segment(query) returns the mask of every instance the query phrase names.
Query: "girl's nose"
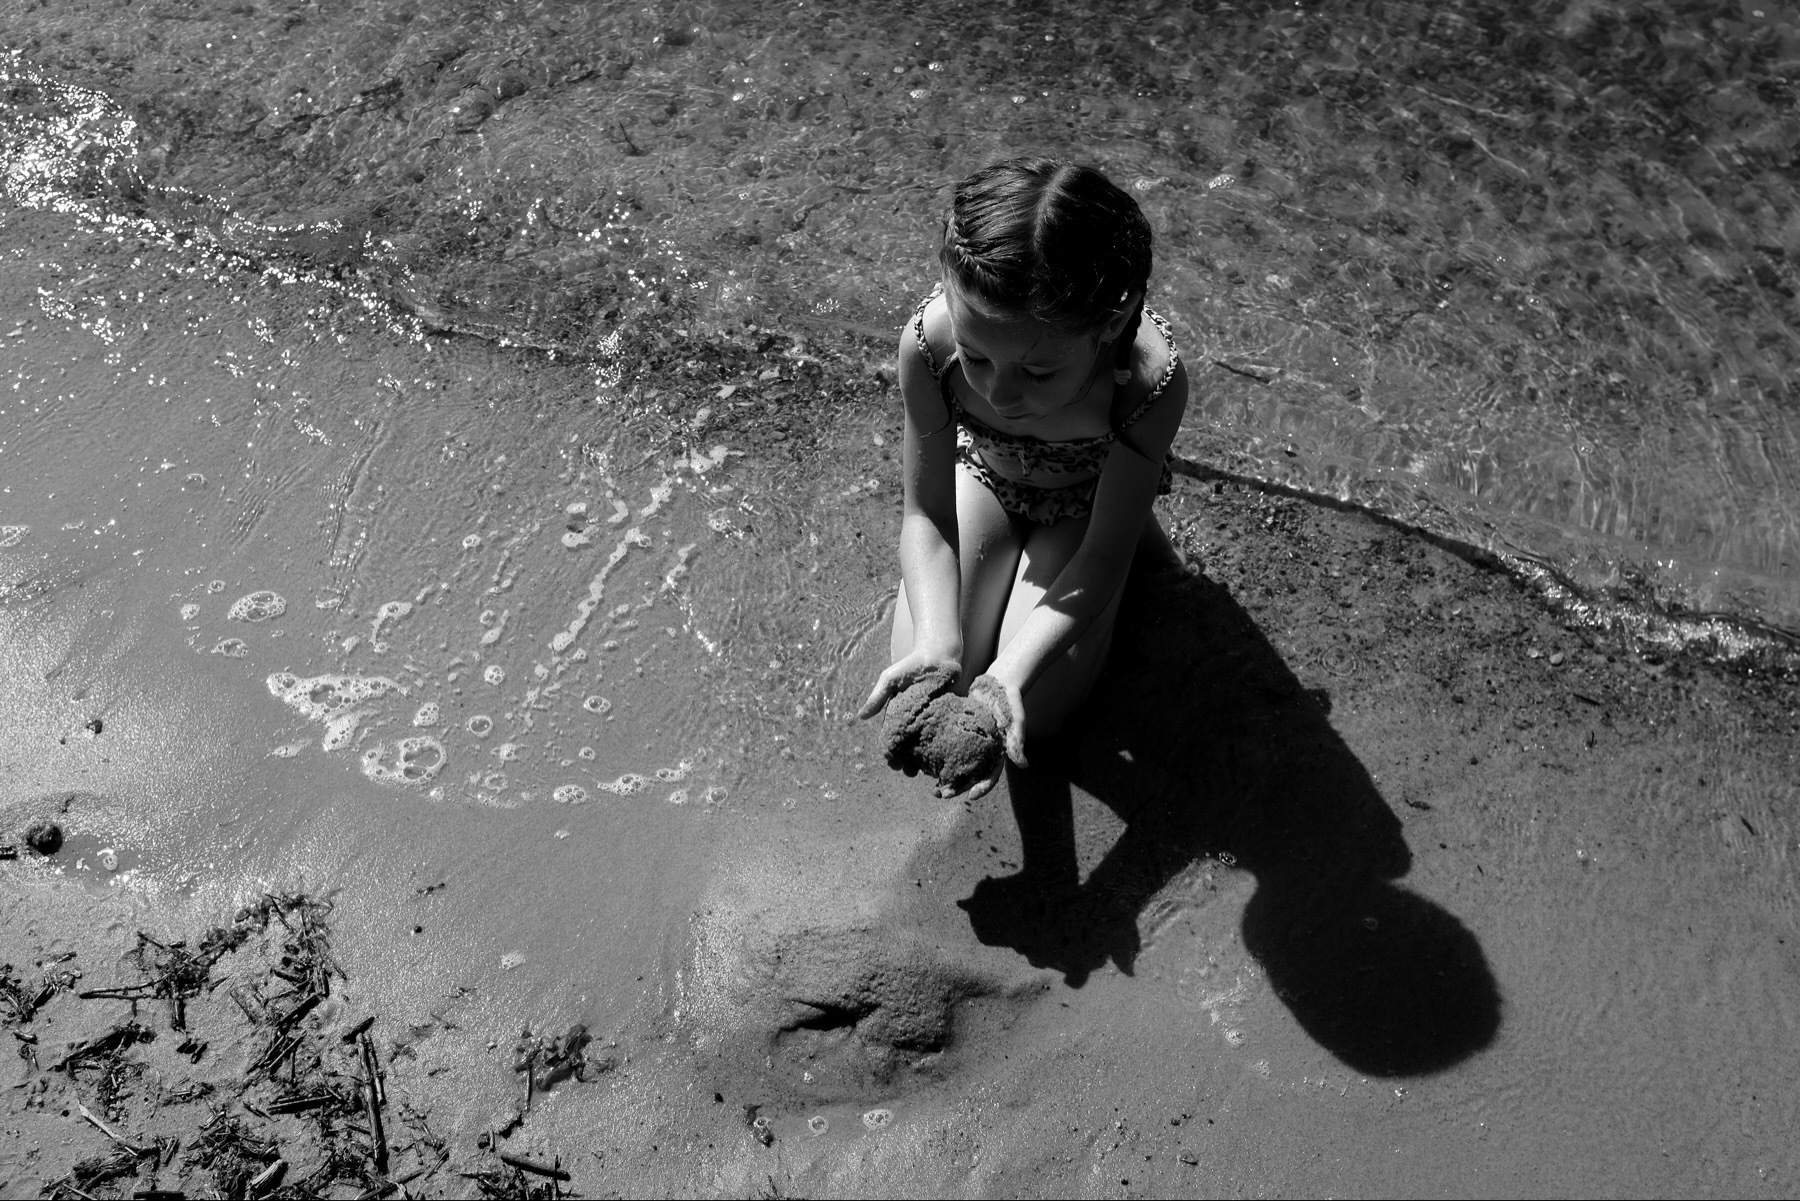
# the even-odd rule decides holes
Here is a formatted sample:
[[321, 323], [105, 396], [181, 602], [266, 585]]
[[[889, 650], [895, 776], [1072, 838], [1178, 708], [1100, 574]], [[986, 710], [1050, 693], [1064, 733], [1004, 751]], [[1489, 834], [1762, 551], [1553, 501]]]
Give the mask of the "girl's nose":
[[1017, 379], [1007, 372], [997, 372], [989, 390], [988, 399], [990, 404], [1001, 406], [1010, 406], [1016, 404], [1022, 394]]

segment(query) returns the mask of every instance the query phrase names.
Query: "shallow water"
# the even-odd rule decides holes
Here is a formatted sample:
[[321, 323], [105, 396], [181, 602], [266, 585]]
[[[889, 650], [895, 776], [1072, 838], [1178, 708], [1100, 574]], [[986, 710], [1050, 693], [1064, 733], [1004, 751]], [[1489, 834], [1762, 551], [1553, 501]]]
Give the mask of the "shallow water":
[[367, 984], [428, 1010], [458, 981], [502, 999], [511, 1020], [616, 1023], [642, 1003], [661, 1008], [703, 868], [759, 808], [832, 806], [866, 767], [845, 717], [867, 682], [843, 666], [884, 617], [893, 496], [868, 476], [891, 472], [878, 429], [845, 426], [838, 454], [866, 474], [847, 489], [765, 451], [753, 461], [709, 415], [674, 428], [596, 393], [592, 367], [469, 339], [407, 336], [325, 283], [220, 270], [212, 261], [30, 213], [7, 218], [3, 326], [12, 333], [0, 401], [0, 502], [30, 515], [0, 559], [0, 677], [16, 748], [3, 796], [9, 815], [38, 813], [72, 792], [69, 850], [51, 873], [204, 912], [235, 906], [264, 887], [358, 885], [350, 938], [395, 975]]
[[[1800, 31], [1785, 5], [1543, 3], [1534, 5], [1158, 6], [1126, 20], [1073, 3], [923, 6], [895, 29], [834, 4], [449, 7], [376, 0], [328, 17], [290, 6], [193, 5], [180, 19], [77, 5], [8, 17], [7, 181], [14, 202], [146, 215], [161, 234], [233, 249], [260, 263], [323, 267], [441, 327], [623, 362], [628, 386], [648, 340], [754, 322], [834, 338], [853, 361], [886, 355], [893, 329], [932, 279], [931, 242], [947, 181], [999, 153], [1039, 150], [1090, 157], [1137, 191], [1161, 238], [1156, 303], [1170, 314], [1196, 371], [1196, 404], [1179, 449], [1199, 462], [1359, 503], [1502, 554], [1598, 622], [1626, 614], [1726, 613], [1776, 636], [1800, 630], [1800, 436], [1792, 394], [1800, 220], [1791, 173]], [[1662, 633], [1740, 650], [1744, 631], [1691, 622]]]

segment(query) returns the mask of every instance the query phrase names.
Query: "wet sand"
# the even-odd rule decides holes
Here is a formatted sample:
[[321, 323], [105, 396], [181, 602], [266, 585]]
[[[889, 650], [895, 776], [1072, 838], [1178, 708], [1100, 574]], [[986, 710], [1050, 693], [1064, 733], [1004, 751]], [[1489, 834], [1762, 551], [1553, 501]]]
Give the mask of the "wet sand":
[[[511, 1124], [524, 1088], [511, 1062], [518, 1033], [587, 1024], [605, 1069], [542, 1091], [502, 1146], [568, 1168], [582, 1194], [1792, 1193], [1796, 1178], [1796, 801], [1800, 728], [1792, 682], [1653, 657], [1563, 626], [1504, 574], [1399, 527], [1188, 466], [1160, 513], [1197, 574], [1133, 578], [1112, 662], [1081, 730], [979, 802], [947, 801], [881, 766], [876, 729], [848, 718], [880, 664], [898, 504], [891, 424], [834, 422], [833, 389], [880, 390], [879, 346], [683, 330], [661, 371], [654, 414], [574, 368], [459, 339], [407, 341], [326, 291], [195, 269], [180, 253], [110, 241], [51, 217], [10, 216], [9, 392], [6, 517], [31, 529], [0, 555], [6, 837], [53, 808], [69, 833], [58, 857], [6, 862], [0, 958], [25, 972], [81, 969], [83, 987], [123, 980], [134, 930], [189, 938], [271, 887], [329, 895], [343, 991], [312, 1018], [322, 1036], [372, 1013], [392, 1093], [425, 1117], [452, 1157], [408, 1188], [473, 1196], [483, 1134]], [[93, 1077], [31, 1068], [10, 1070], [0, 1168], [8, 1189], [35, 1189], [110, 1144], [74, 1107], [97, 1102]], [[405, 689], [337, 753], [263, 682], [278, 672], [388, 674]], [[424, 728], [448, 748], [442, 774], [410, 787], [365, 776], [359, 755]], [[23, 1028], [43, 1048], [112, 1020], [63, 990]], [[789, 386], [814, 400], [781, 430], [732, 424], [733, 403]], [[165, 1057], [124, 1084], [173, 1134], [208, 1111], [149, 1103], [179, 1086]], [[100, 270], [113, 304], [56, 320], [32, 299]], [[288, 598], [279, 619], [231, 622], [227, 605], [261, 588]], [[241, 1045], [179, 1070], [220, 1084], [246, 1066]], [[605, 601], [558, 651], [612, 552]]]

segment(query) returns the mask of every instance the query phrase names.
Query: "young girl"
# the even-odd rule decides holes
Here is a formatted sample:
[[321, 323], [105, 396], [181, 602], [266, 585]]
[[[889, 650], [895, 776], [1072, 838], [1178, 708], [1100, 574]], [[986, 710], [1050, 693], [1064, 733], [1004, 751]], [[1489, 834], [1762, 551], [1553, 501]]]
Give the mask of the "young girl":
[[[1166, 322], [1143, 306], [1152, 260], [1150, 227], [1134, 200], [1094, 169], [1047, 158], [1022, 158], [992, 164], [958, 183], [939, 252], [944, 277], [900, 337], [899, 374], [904, 403], [904, 513], [899, 550], [903, 579], [892, 628], [891, 665], [880, 676], [860, 715], [871, 718], [910, 685], [939, 672], [955, 673], [959, 691], [986, 710], [1010, 760], [1024, 766], [1024, 740], [1055, 734], [1090, 690], [1106, 658], [1122, 587], [1141, 537], [1162, 539], [1150, 506], [1169, 487], [1168, 452], [1187, 405], [1187, 380]], [[977, 797], [992, 787], [998, 771], [971, 791]]]

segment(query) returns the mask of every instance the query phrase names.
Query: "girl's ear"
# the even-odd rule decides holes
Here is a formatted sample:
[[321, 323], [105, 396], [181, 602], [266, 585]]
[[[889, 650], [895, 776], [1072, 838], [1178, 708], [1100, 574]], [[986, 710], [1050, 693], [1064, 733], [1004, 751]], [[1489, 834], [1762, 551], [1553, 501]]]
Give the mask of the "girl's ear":
[[1133, 320], [1144, 298], [1142, 290], [1128, 294], [1123, 300], [1120, 307], [1108, 319], [1100, 331], [1100, 342], [1114, 342]]

